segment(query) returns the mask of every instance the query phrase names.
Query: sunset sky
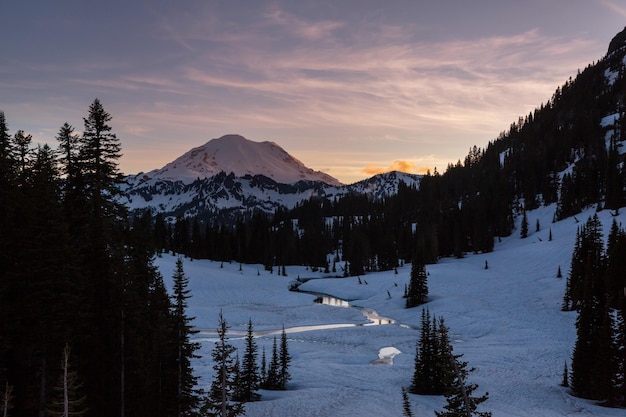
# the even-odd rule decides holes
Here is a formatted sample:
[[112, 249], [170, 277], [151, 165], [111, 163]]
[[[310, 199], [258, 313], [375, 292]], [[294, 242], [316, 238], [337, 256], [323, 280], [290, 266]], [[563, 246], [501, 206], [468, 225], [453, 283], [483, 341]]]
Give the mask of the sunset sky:
[[466, 155], [472, 145], [483, 147], [514, 121], [550, 99], [556, 88], [589, 64], [603, 57], [613, 36], [626, 27], [626, 4], [620, 0], [437, 0], [256, 1], [178, 0], [40, 1], [24, 0], [6, 2], [1, 6], [0, 44], [0, 110], [4, 112], [12, 134], [20, 128], [33, 135], [34, 142], [56, 145], [55, 136], [65, 121], [81, 132], [89, 104], [97, 97], [113, 118], [111, 124], [123, 147], [120, 169], [128, 174], [159, 168], [191, 148], [229, 133], [238, 133], [253, 141], [274, 141], [306, 165], [350, 183], [391, 168], [417, 173], [436, 166], [440, 172]]

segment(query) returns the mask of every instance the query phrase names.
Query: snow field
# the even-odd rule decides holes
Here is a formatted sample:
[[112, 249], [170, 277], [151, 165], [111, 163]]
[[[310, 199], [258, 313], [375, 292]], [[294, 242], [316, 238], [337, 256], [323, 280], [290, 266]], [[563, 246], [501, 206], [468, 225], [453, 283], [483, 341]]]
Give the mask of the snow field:
[[[195, 316], [194, 325], [203, 330], [216, 330], [220, 309], [232, 331], [231, 342], [243, 353], [243, 333], [250, 317], [257, 332], [287, 329], [292, 364], [290, 370], [292, 378], [287, 391], [261, 391], [263, 401], [246, 404], [247, 416], [402, 416], [401, 387], [410, 385], [422, 308], [405, 309], [402, 296], [409, 279], [410, 263], [394, 271], [368, 274], [360, 278], [328, 278], [298, 266], [287, 267], [287, 277], [271, 274], [258, 265], [244, 265], [216, 262], [185, 259], [184, 270], [190, 281], [189, 316]], [[576, 313], [560, 311], [577, 228], [595, 211], [590, 210], [577, 216], [580, 223], [571, 218], [552, 224], [554, 205], [528, 212], [529, 237], [521, 240], [518, 231], [496, 243], [494, 252], [485, 254], [468, 254], [464, 259], [442, 259], [437, 265], [427, 265], [430, 302], [425, 305], [432, 317], [444, 316], [455, 351], [475, 369], [468, 380], [478, 384], [477, 396], [487, 391], [491, 395], [480, 410], [492, 411], [494, 417], [624, 416], [624, 411], [596, 406], [591, 402], [570, 396], [567, 389], [560, 387], [564, 362], [570, 363], [575, 337]], [[348, 300], [355, 306], [374, 309], [380, 315], [394, 319], [397, 323], [380, 326], [358, 326], [319, 330], [291, 331], [291, 327], [336, 324], [367, 324], [367, 319], [358, 309], [328, 306], [314, 303], [315, 295], [288, 292], [288, 283], [297, 277], [314, 278], [301, 286], [302, 290], [328, 294]], [[201, 388], [208, 388], [212, 377], [212, 336], [200, 333], [196, 337], [202, 343], [194, 367]], [[434, 410], [441, 410], [446, 401], [443, 397], [409, 395], [415, 415], [434, 415]], [[169, 288], [176, 258], [169, 254], [155, 260]], [[394, 348], [400, 351], [393, 359], [393, 365], [372, 365], [383, 348]], [[258, 336], [259, 356], [264, 347], [269, 358], [274, 335]], [[610, 211], [599, 212], [606, 238], [612, 219]], [[564, 278], [555, 278], [559, 264]], [[540, 221], [541, 231], [535, 232], [536, 218]], [[554, 240], [548, 241], [550, 228]]]

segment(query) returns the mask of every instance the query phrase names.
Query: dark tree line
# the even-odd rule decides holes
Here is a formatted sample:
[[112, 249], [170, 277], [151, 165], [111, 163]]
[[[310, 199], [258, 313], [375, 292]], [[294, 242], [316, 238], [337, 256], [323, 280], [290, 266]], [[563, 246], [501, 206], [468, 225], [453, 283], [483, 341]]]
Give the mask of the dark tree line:
[[185, 320], [166, 292], [162, 278], [153, 263], [153, 246], [145, 232], [151, 230], [149, 222], [135, 222], [132, 228], [128, 226], [126, 209], [114, 200], [123, 177], [116, 166], [121, 153], [120, 143], [110, 125], [111, 117], [97, 98], [89, 107], [82, 135], [66, 122], [59, 131], [57, 151], [46, 145], [32, 148], [30, 136], [19, 130], [10, 136], [4, 113], [0, 112], [0, 385], [4, 388], [1, 402], [10, 416], [59, 415], [59, 390], [65, 381], [67, 402], [71, 400], [73, 416], [88, 410], [90, 416], [132, 415], [179, 416], [180, 386], [189, 387], [190, 381], [181, 380], [181, 363], [178, 323]]

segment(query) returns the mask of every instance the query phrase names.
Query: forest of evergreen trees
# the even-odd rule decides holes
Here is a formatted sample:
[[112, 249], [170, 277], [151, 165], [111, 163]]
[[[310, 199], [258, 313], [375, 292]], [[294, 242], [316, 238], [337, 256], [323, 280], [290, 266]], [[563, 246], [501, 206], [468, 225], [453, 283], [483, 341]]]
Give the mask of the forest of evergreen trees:
[[567, 278], [567, 286], [563, 302], [563, 310], [576, 310], [578, 314], [576, 325], [577, 338], [572, 357], [571, 373], [568, 378], [564, 377], [564, 385], [569, 385], [576, 396], [600, 401], [611, 406], [626, 406], [626, 277], [624, 273], [626, 265], [626, 232], [613, 221], [605, 250], [602, 228], [597, 216], [593, 216], [578, 230], [576, 243], [572, 257], [570, 272]]
[[9, 416], [60, 415], [61, 403], [70, 404], [72, 415], [79, 415], [88, 409], [90, 416], [174, 415], [181, 402], [179, 387], [181, 383], [180, 348], [187, 340], [181, 337], [180, 326], [189, 326], [182, 313], [168, 296], [161, 276], [152, 262], [153, 252], [140, 223], [129, 229], [125, 208], [114, 202], [122, 176], [117, 167], [121, 146], [109, 123], [112, 118], [96, 100], [90, 105], [81, 136], [67, 122], [59, 129], [57, 150], [46, 145], [32, 148], [32, 137], [19, 130], [11, 137], [4, 114], [0, 111], [0, 301], [0, 380], [3, 409]]
[[285, 389], [290, 378], [289, 369], [290, 358], [284, 331], [278, 349], [275, 342], [271, 360], [259, 366], [251, 322], [247, 347], [241, 372], [232, 354], [235, 350], [227, 342], [225, 321], [220, 317], [221, 344], [214, 354], [218, 378], [205, 397], [197, 388], [191, 362], [199, 345], [189, 338], [195, 333], [190, 324], [193, 318], [186, 315], [189, 292], [181, 258], [177, 261], [172, 277], [174, 283], [172, 297], [167, 294], [161, 275], [153, 263], [155, 252], [152, 223], [149, 218], [135, 219], [131, 227], [125, 207], [115, 203], [122, 177], [117, 167], [121, 146], [109, 123], [112, 119], [97, 98], [89, 108], [82, 135], [75, 134], [73, 126], [64, 123], [57, 136], [58, 150], [47, 145], [31, 148], [32, 137], [20, 130], [10, 136], [4, 114], [0, 112], [0, 293], [0, 404], [3, 416], [54, 416], [87, 414], [91, 416], [177, 416], [220, 415], [222, 404], [232, 408], [230, 415], [241, 415], [244, 402], [259, 399], [257, 389]]

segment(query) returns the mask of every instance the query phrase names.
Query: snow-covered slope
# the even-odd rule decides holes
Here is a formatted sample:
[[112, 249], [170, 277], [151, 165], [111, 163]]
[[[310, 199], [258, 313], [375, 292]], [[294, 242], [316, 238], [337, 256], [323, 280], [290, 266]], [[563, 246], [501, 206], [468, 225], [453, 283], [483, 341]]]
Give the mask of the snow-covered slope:
[[186, 184], [190, 183], [198, 179], [208, 178], [221, 172], [232, 173], [239, 178], [248, 175], [263, 175], [279, 183], [290, 184], [300, 181], [318, 181], [337, 186], [342, 185], [339, 181], [329, 175], [319, 171], [314, 171], [292, 156], [274, 142], [255, 142], [238, 135], [230, 134], [209, 141], [203, 145], [192, 149], [160, 169], [136, 176], [142, 179], [151, 179], [181, 181]]
[[[337, 417], [402, 416], [401, 388], [410, 385], [416, 344], [419, 334], [421, 308], [404, 309], [403, 287], [409, 281], [410, 265], [399, 268], [398, 272], [373, 273], [357, 278], [326, 278], [303, 267], [287, 266], [287, 278], [269, 273], [260, 265], [243, 265], [196, 260], [184, 262], [185, 273], [190, 279], [189, 316], [196, 316], [193, 324], [204, 331], [195, 336], [201, 345], [194, 367], [201, 388], [208, 389], [213, 375], [211, 353], [220, 311], [231, 328], [230, 341], [243, 353], [246, 322], [251, 318], [259, 335], [257, 341], [260, 351], [271, 352], [273, 337], [284, 326], [288, 333], [292, 378], [287, 391], [261, 391], [262, 401], [246, 404], [246, 415], [279, 417], [296, 415]], [[576, 312], [562, 312], [560, 308], [566, 279], [556, 277], [558, 266], [567, 275], [578, 224], [572, 217], [552, 224], [555, 205], [527, 212], [528, 219], [533, 225], [539, 220], [541, 230], [522, 240], [518, 232], [496, 244], [493, 253], [469, 255], [462, 259], [444, 259], [435, 265], [427, 265], [431, 301], [425, 305], [433, 316], [443, 316], [450, 329], [454, 351], [476, 369], [468, 378], [479, 385], [476, 395], [489, 391], [489, 398], [481, 407], [481, 411], [493, 411], [493, 417], [624, 416], [624, 410], [600, 407], [589, 401], [572, 397], [567, 388], [560, 387], [563, 365], [570, 362], [575, 336]], [[354, 305], [376, 310], [379, 315], [395, 320], [394, 324], [362, 326], [369, 322], [359, 309], [316, 304], [312, 295], [288, 292], [289, 281], [297, 278], [317, 278], [302, 285], [300, 289], [330, 294], [348, 300]], [[409, 395], [415, 416], [431, 416], [445, 404], [443, 397]], [[155, 260], [170, 287], [176, 257], [165, 255]], [[606, 237], [613, 217], [606, 209], [599, 213]], [[385, 365], [380, 365], [380, 355], [390, 351], [397, 354]], [[576, 217], [583, 221], [596, 210], [590, 209]], [[626, 214], [620, 214], [616, 221], [626, 224]]]

